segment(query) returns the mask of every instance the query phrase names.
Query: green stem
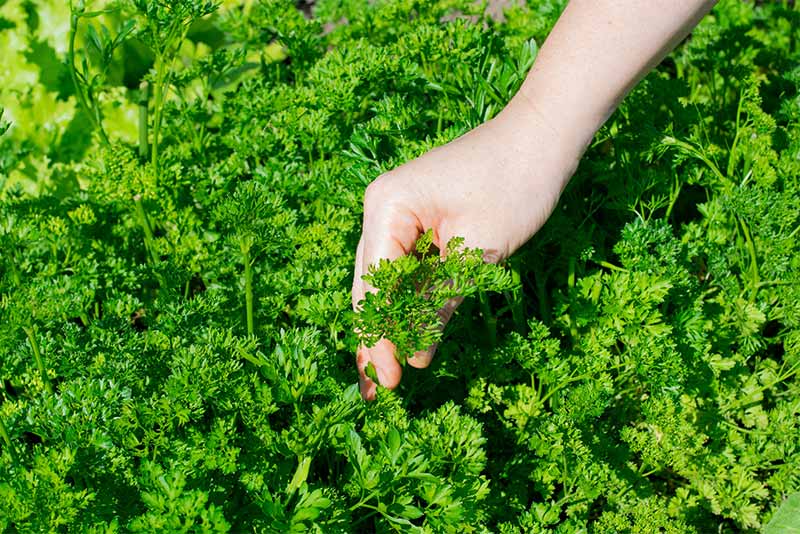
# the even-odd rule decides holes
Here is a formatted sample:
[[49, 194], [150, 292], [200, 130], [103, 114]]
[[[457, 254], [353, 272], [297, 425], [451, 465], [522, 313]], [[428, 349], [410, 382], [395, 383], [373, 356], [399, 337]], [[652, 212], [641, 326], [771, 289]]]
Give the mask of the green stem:
[[[594, 377], [595, 373], [593, 370], [579, 375], [572, 375], [564, 381], [557, 384], [548, 390], [548, 391], [544, 396], [540, 396], [538, 402], [540, 408], [544, 408], [546, 402], [556, 394], [570, 384], [582, 380]], [[605, 371], [610, 371], [618, 369], [625, 366], [625, 364], [617, 364], [605, 369]]]
[[46, 391], [51, 394], [53, 393], [53, 389], [46, 371], [39, 346], [36, 337], [36, 333], [34, 327], [23, 327], [33, 351], [34, 358]]
[[497, 339], [496, 333], [497, 327], [497, 319], [492, 313], [487, 294], [483, 291], [479, 291], [479, 301], [481, 312], [483, 318], [490, 344], [493, 349], [496, 345]]
[[574, 256], [569, 258], [568, 265], [568, 277], [567, 281], [569, 289], [573, 289], [575, 285], [576, 275], [576, 261]]
[[378, 497], [372, 492], [368, 497], [360, 499], [359, 502], [353, 505], [349, 509], [350, 512], [354, 511], [360, 508], [368, 508], [375, 511], [379, 512], [378, 508], [372, 505], [367, 504], [371, 499]]
[[565, 481], [569, 481], [569, 486], [565, 483], [563, 488], [564, 494], [564, 498], [567, 502], [569, 500], [572, 490], [572, 485], [574, 481], [570, 480], [568, 476], [567, 454], [565, 449], [562, 454], [563, 480]]
[[140, 194], [133, 197], [134, 199], [136, 209], [145, 237], [145, 245], [148, 252], [150, 260], [154, 266], [158, 263], [154, 246], [154, 238], [151, 226], [143, 205]]
[[641, 478], [646, 478], [657, 472], [661, 470], [660, 468], [653, 468], [648, 471], [645, 472], [640, 475]]
[[721, 172], [716, 164], [699, 149], [689, 143], [677, 139], [671, 136], [667, 136], [661, 141], [666, 145], [675, 147], [703, 162], [719, 179], [722, 184], [727, 184], [727, 179]]
[[156, 80], [154, 86], [154, 102], [153, 139], [151, 150], [151, 159], [156, 185], [159, 183], [159, 149], [164, 91], [165, 75], [164, 61], [163, 57], [158, 57], [156, 61]]
[[0, 437], [2, 437], [3, 441], [8, 449], [12, 449], [12, 443], [9, 436], [7, 429], [1, 417], [0, 419]]
[[139, 107], [139, 152], [141, 160], [146, 160], [149, 151], [148, 140], [148, 125], [147, 121], [148, 115], [148, 93], [149, 85], [145, 80], [140, 84]]
[[205, 135], [206, 125], [204, 124], [200, 126], [198, 137], [197, 135], [196, 140], [196, 144], [195, 148], [198, 153], [202, 153], [203, 151]]
[[9, 262], [12, 278], [16, 286], [20, 287], [21, 283], [21, 276], [14, 260], [13, 256]]
[[329, 331], [334, 348], [339, 346], [339, 340], [337, 335], [338, 329], [338, 322], [339, 312], [337, 311], [335, 315], [333, 320], [329, 326]]
[[513, 264], [510, 266], [512, 281], [516, 288], [506, 296], [512, 315], [516, 330], [520, 333], [526, 332], [526, 323], [524, 311], [523, 294], [520, 270], [518, 265]]
[[[682, 185], [676, 175], [675, 182], [675, 189], [671, 190], [670, 197], [670, 201], [665, 214], [665, 219], [669, 220], [670, 216], [680, 194], [681, 188], [682, 190]], [[702, 173], [702, 168], [700, 172]]]
[[719, 108], [717, 109], [723, 109], [721, 103], [717, 103], [717, 87], [716, 74], [714, 69], [711, 69], [711, 81], [710, 85], [711, 89], [711, 98], [716, 104]]
[[542, 272], [538, 268], [534, 272], [534, 277], [537, 297], [539, 301], [540, 314], [543, 322], [548, 325], [551, 321], [551, 316], [549, 306], [549, 301], [546, 288], [546, 284], [547, 274]]
[[157, 186], [160, 180], [159, 148], [164, 101], [171, 74], [170, 69], [175, 51], [179, 50], [185, 37], [185, 33], [188, 28], [182, 22], [172, 26], [165, 36], [163, 42], [163, 46], [156, 54], [155, 66], [156, 70], [156, 78], [154, 86], [154, 115], [152, 133], [153, 141], [151, 150], [153, 171]]
[[253, 299], [253, 281], [251, 259], [249, 249], [243, 252], [245, 268], [245, 295], [246, 307], [247, 327], [248, 335], [254, 335], [254, 322]]
[[2, 439], [6, 449], [9, 453], [14, 461], [15, 458], [13, 445], [10, 438], [6, 427], [4, 422], [2, 418], [0, 418], [0, 436]]
[[366, 521], [376, 515], [378, 512], [374, 510], [371, 510], [371, 511], [367, 513], [362, 515], [356, 520], [352, 523], [352, 527], [360, 524]]
[[742, 106], [744, 98], [743, 89], [740, 93], [740, 98], [737, 107], [735, 127], [735, 134], [729, 154], [727, 169], [727, 173], [729, 177], [733, 176], [734, 166], [736, 159], [736, 153], [741, 131], [741, 124]]
[[10, 450], [11, 446], [11, 438], [8, 437], [8, 430], [6, 430], [6, 424], [2, 421], [4, 420], [0, 419], [0, 437], [3, 438], [3, 441]]
[[[575, 287], [576, 277], [576, 261], [574, 256], [569, 259], [568, 266], [568, 275], [567, 279], [568, 287], [570, 291]], [[578, 330], [577, 325], [573, 316], [570, 314], [567, 316], [569, 327], [570, 336], [573, 343], [575, 343], [578, 337]]]
[[[761, 387], [750, 393], [749, 397], [752, 398], [753, 395], [764, 392], [774, 387], [795, 375], [800, 371], [800, 363], [799, 363], [792, 366], [790, 370], [780, 376], [770, 384]], [[746, 403], [740, 400], [733, 403], [730, 407], [731, 410], [738, 409], [748, 404], [753, 404], [760, 401], [753, 401]], [[785, 363], [781, 368], [781, 373], [785, 364]]]
[[750, 268], [752, 285], [751, 292], [751, 301], [754, 301], [756, 296], [760, 281], [759, 271], [758, 273], [757, 255], [754, 243], [747, 225], [741, 218], [737, 218], [744, 234], [745, 240], [750, 258], [751, 262]]
[[93, 125], [100, 133], [101, 139], [106, 146], [110, 144], [108, 137], [96, 113], [91, 110], [85, 94], [78, 79], [75, 64], [75, 43], [79, 16], [73, 12], [70, 18], [69, 43], [68, 54], [67, 58], [69, 67], [70, 74], [74, 87], [76, 95], [83, 110]]
[[597, 264], [601, 266], [614, 271], [623, 272], [628, 272], [628, 269], [623, 268], [613, 264], [604, 260], [593, 260]]

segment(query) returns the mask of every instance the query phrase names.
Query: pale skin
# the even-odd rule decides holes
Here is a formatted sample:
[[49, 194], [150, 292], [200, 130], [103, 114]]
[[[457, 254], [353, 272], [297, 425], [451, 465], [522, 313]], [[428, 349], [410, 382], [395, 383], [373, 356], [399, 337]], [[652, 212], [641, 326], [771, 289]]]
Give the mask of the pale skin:
[[[633, 86], [672, 50], [717, 2], [705, 0], [571, 0], [543, 45], [521, 89], [498, 116], [450, 143], [437, 148], [377, 178], [365, 193], [363, 229], [356, 255], [352, 296], [354, 308], [372, 288], [361, 279], [370, 265], [407, 254], [423, 231], [433, 229], [434, 243], [441, 248], [453, 237], [462, 236], [466, 246], [484, 249], [487, 262], [506, 259], [533, 236], [547, 220], [593, 136]], [[382, 340], [372, 347], [360, 347], [356, 357], [362, 396], [370, 401], [376, 394], [376, 385], [363, 371], [371, 361], [381, 385], [391, 389], [399, 384], [402, 372], [390, 341]], [[420, 368], [428, 367], [435, 351], [434, 347], [407, 358], [410, 365]], [[446, 324], [459, 302], [455, 299], [439, 314]]]

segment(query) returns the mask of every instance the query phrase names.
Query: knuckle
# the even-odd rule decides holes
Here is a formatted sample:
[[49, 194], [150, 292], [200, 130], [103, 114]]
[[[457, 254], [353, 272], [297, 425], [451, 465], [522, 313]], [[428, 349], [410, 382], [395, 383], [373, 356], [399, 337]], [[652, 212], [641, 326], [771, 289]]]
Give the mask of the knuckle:
[[383, 204], [391, 195], [388, 175], [382, 175], [368, 185], [365, 190], [364, 199], [364, 206], [368, 208], [377, 206]]
[[391, 390], [395, 389], [399, 384], [402, 378], [398, 375], [391, 375], [387, 376], [379, 376], [381, 386]]
[[428, 367], [432, 361], [432, 357], [429, 353], [425, 352], [419, 352], [412, 356], [407, 359], [408, 364], [413, 367], [419, 369], [423, 369]]

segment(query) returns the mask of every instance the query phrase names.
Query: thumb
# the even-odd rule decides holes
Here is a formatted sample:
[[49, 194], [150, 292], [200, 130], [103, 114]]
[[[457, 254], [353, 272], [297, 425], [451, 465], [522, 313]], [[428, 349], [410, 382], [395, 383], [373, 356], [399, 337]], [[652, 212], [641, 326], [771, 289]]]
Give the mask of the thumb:
[[[398, 195], [392, 195], [385, 185], [385, 179], [379, 178], [367, 188], [364, 204], [364, 219], [361, 240], [357, 251], [352, 294], [353, 308], [358, 312], [359, 304], [366, 294], [377, 290], [362, 279], [372, 265], [378, 264], [381, 259], [393, 260], [406, 254], [413, 249], [415, 243], [421, 232], [418, 219], [409, 211], [397, 203]], [[356, 360], [360, 378], [361, 394], [367, 400], [374, 398], [376, 386], [372, 379], [367, 376], [365, 369], [372, 363], [380, 385], [392, 389], [398, 385], [402, 375], [402, 369], [396, 358], [394, 345], [387, 340], [383, 339], [371, 347], [359, 347]]]

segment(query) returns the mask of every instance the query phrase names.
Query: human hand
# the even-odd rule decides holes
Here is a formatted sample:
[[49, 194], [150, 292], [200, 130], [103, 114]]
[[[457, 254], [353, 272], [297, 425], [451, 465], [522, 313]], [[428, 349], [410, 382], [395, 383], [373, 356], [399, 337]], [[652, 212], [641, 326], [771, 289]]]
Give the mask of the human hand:
[[[354, 310], [371, 287], [361, 279], [370, 266], [382, 259], [394, 259], [411, 251], [418, 237], [431, 228], [434, 243], [441, 251], [452, 237], [464, 237], [466, 247], [483, 249], [485, 261], [495, 262], [505, 259], [527, 241], [544, 223], [552, 211], [562, 190], [575, 168], [582, 149], [569, 141], [571, 137], [553, 129], [526, 99], [521, 98], [515, 100], [497, 117], [450, 143], [429, 152], [376, 179], [367, 189], [365, 196], [363, 230], [357, 251], [352, 295]], [[362, 395], [366, 400], [375, 398], [376, 385], [365, 373], [366, 366], [372, 362], [381, 386], [393, 388], [398, 385], [402, 372], [392, 343], [384, 338], [372, 347], [360, 347], [356, 356]], [[436, 348], [432, 347], [408, 357], [408, 364], [420, 368], [428, 366]], [[440, 313], [443, 328], [461, 301], [455, 298]]]

